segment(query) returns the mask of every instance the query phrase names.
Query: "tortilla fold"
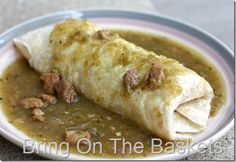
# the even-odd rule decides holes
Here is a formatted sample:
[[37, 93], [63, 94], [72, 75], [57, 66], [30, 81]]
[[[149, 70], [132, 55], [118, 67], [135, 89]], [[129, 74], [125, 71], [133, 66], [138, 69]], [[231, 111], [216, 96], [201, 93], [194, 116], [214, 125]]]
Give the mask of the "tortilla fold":
[[[56, 70], [66, 79], [72, 83], [78, 92], [82, 94], [92, 101], [113, 112], [123, 115], [149, 130], [157, 136], [169, 140], [185, 140], [192, 139], [194, 134], [200, 132], [205, 128], [208, 118], [211, 106], [210, 104], [213, 96], [213, 90], [207, 81], [195, 72], [185, 67], [177, 61], [144, 49], [133, 44], [127, 41], [115, 34], [111, 34], [107, 39], [106, 36], [99, 38], [98, 32], [102, 30], [97, 26], [85, 20], [70, 19], [59, 24], [42, 28], [28, 33], [14, 40], [14, 43], [35, 70], [41, 73]], [[130, 94], [126, 94], [123, 83], [123, 76], [129, 70], [133, 70], [137, 72], [141, 79], [148, 73], [153, 63], [157, 64], [164, 69], [165, 76], [165, 80], [161, 86], [153, 90], [138, 87]]]

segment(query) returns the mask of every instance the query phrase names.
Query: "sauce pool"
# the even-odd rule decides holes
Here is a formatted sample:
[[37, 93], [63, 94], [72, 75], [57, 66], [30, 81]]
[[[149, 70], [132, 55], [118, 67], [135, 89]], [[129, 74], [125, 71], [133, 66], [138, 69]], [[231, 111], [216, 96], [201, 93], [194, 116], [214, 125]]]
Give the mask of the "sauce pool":
[[[37, 95], [44, 92], [39, 81], [39, 73], [34, 70], [30, 67], [25, 59], [21, 58], [10, 65], [5, 71], [1, 78], [0, 95], [1, 100], [0, 101], [3, 105], [4, 112], [9, 120], [10, 123], [34, 139], [45, 142], [55, 142], [59, 143], [64, 141], [64, 131], [74, 129], [89, 130], [92, 134], [92, 140], [101, 142], [103, 145], [103, 154], [89, 152], [88, 155], [92, 155], [104, 157], [137, 157], [150, 155], [151, 149], [151, 140], [154, 136], [133, 122], [114, 113], [108, 111], [81, 96], [78, 103], [66, 104], [60, 101], [56, 104], [44, 109], [46, 121], [42, 122], [34, 122], [31, 117], [31, 112], [20, 107], [18, 103], [25, 98]], [[121, 31], [116, 30], [115, 32], [119, 33], [121, 37], [131, 42], [148, 50], [154, 51], [157, 55], [163, 55], [177, 60], [189, 68], [195, 71], [209, 82], [213, 89], [215, 97], [213, 99], [211, 104], [212, 106], [210, 116], [214, 116], [224, 106], [226, 95], [224, 82], [221, 76], [215, 67], [201, 56], [198, 52], [168, 38], [159, 36], [154, 36], [149, 34], [132, 31]], [[144, 152], [140, 154], [133, 153], [123, 154], [122, 152], [121, 143], [118, 144], [118, 154], [114, 154], [113, 143], [108, 139], [113, 137], [116, 138], [123, 138], [133, 144], [140, 141], [144, 146]], [[77, 153], [75, 146], [71, 146], [70, 150], [74, 153]], [[86, 150], [86, 145], [82, 149]]]

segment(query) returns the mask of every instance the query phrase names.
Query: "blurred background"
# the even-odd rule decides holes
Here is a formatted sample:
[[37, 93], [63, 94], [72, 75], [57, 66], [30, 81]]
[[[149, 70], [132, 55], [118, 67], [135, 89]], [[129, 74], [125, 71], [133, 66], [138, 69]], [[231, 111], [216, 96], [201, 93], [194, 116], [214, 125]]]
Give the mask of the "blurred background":
[[[0, 0], [0, 33], [1, 33], [18, 24], [32, 18], [54, 12], [72, 9], [100, 9], [107, 8], [122, 9], [166, 15], [185, 21], [201, 28], [209, 32], [215, 36], [228, 46], [232, 50], [234, 50], [234, 0], [159, 0]], [[227, 134], [220, 139], [221, 145], [223, 152], [219, 154], [211, 153], [214, 148], [212, 144], [204, 154], [197, 153], [182, 160], [234, 160], [234, 129], [231, 129]], [[25, 155], [22, 153], [22, 149], [9, 142], [0, 136], [0, 160], [43, 160], [43, 158], [33, 155]]]

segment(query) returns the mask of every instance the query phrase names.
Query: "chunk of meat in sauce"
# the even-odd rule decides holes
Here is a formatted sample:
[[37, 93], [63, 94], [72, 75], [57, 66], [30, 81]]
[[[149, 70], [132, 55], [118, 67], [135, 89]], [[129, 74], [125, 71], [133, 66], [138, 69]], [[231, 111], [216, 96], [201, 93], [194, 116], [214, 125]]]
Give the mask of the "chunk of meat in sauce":
[[106, 30], [101, 30], [97, 31], [97, 38], [100, 39], [109, 39], [110, 35], [110, 31]]
[[39, 97], [45, 104], [56, 104], [57, 102], [57, 101], [56, 97], [55, 97], [51, 95], [44, 94], [40, 94]]
[[29, 97], [31, 98], [27, 98], [21, 101], [20, 105], [24, 108], [26, 109], [33, 108], [45, 107], [46, 105], [45, 104], [41, 99], [33, 97]]
[[58, 95], [58, 97], [67, 103], [70, 103], [77, 102], [78, 98], [76, 91], [75, 92], [74, 88], [70, 82], [66, 80], [60, 80], [60, 81], [56, 83], [55, 88], [56, 92]]
[[58, 75], [56, 72], [51, 72], [49, 73], [45, 73], [41, 74], [40, 79], [41, 82], [43, 86], [44, 90], [46, 90], [46, 92], [50, 94], [54, 94], [55, 93], [54, 89], [55, 85], [60, 79], [59, 73]]
[[33, 114], [32, 119], [38, 121], [43, 122], [45, 118], [44, 117], [45, 113], [40, 109], [39, 108], [35, 108], [32, 112], [32, 116]]
[[134, 89], [140, 82], [139, 76], [138, 76], [137, 72], [136, 72], [133, 70], [129, 70], [124, 74], [123, 78], [123, 82], [125, 89], [128, 93], [132, 93]]
[[145, 77], [146, 84], [147, 88], [153, 90], [159, 87], [160, 83], [161, 84], [165, 77], [164, 71], [162, 67], [157, 64], [152, 64], [152, 66], [150, 70], [146, 76]]
[[85, 140], [80, 141], [80, 144], [84, 145], [88, 145], [90, 143], [88, 143], [87, 139], [88, 140], [91, 141], [91, 136], [90, 132], [86, 131], [76, 130], [69, 130], [71, 131], [66, 131], [65, 134], [65, 140], [71, 144], [77, 144], [78, 141], [83, 138], [86, 138], [87, 140]]
[[110, 130], [113, 132], [117, 129], [113, 126], [109, 126]]

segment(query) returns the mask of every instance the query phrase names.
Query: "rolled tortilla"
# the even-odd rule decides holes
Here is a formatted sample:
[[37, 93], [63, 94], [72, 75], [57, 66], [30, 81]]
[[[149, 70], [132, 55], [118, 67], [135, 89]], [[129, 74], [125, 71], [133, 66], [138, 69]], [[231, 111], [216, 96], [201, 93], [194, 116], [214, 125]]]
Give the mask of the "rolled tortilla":
[[[92, 101], [100, 105], [109, 110], [125, 116], [141, 125], [159, 137], [169, 140], [183, 140], [192, 139], [194, 134], [200, 132], [205, 128], [211, 106], [210, 103], [213, 96], [213, 90], [206, 80], [191, 70], [185, 67], [175, 60], [170, 59], [139, 47], [123, 39], [115, 34], [111, 34], [108, 38], [100, 33], [101, 29], [97, 26], [85, 20], [70, 19], [55, 26], [51, 26], [39, 29], [28, 33], [14, 40], [15, 44], [34, 69], [41, 73], [56, 70], [66, 79], [72, 82], [78, 92], [82, 94]], [[123, 76], [129, 70], [135, 70], [141, 79], [149, 72], [153, 63], [157, 64], [164, 70], [165, 78], [164, 82], [157, 89], [151, 89], [138, 87], [130, 94], [126, 93], [123, 83]]]

